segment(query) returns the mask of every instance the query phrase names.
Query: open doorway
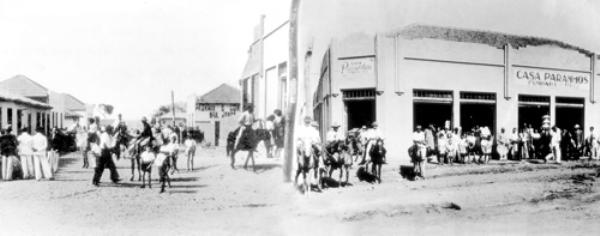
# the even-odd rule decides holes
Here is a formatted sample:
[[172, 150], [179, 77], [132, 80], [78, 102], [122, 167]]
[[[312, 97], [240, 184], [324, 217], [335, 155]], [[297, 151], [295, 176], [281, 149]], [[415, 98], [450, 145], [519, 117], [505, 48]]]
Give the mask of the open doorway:
[[360, 128], [363, 126], [369, 127], [376, 119], [376, 104], [375, 89], [355, 89], [353, 90], [343, 90], [343, 98], [347, 115], [347, 127], [349, 130], [355, 128]]
[[530, 125], [535, 129], [541, 128], [542, 124], [542, 117], [550, 114], [550, 97], [539, 96], [521, 95], [519, 97], [518, 122], [518, 126], [519, 130], [523, 129], [525, 125]]
[[463, 131], [469, 131], [476, 127], [488, 127], [492, 133], [495, 129], [495, 116], [496, 109], [495, 104], [487, 104], [465, 103], [461, 103], [460, 108], [460, 123]]
[[419, 125], [424, 128], [430, 125], [434, 125], [435, 127], [442, 128], [444, 127], [446, 121], [452, 121], [452, 103], [435, 103], [419, 102], [415, 102], [413, 108], [413, 122], [414, 126], [413, 128]]
[[561, 129], [572, 130], [575, 125], [579, 125], [584, 128], [584, 98], [577, 98], [557, 97], [556, 100], [555, 112], [556, 116], [556, 120], [555, 125]]
[[347, 112], [348, 124], [348, 129], [359, 128], [363, 126], [369, 127], [376, 119], [376, 104], [374, 99], [370, 100], [353, 100], [345, 102]]
[[413, 128], [415, 128], [418, 124], [424, 128], [430, 125], [440, 128], [444, 128], [447, 121], [449, 121], [452, 125], [453, 111], [453, 91], [427, 90], [421, 90], [415, 89], [413, 92]]

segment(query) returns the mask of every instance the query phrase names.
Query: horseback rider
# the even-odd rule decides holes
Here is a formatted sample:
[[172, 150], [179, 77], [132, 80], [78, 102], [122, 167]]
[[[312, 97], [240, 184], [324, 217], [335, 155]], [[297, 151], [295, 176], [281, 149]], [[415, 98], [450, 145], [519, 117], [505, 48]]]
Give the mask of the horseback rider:
[[[142, 117], [141, 121], [143, 126], [142, 131], [136, 139], [136, 147], [139, 148], [146, 144], [150, 144], [154, 139], [154, 138], [151, 126], [148, 122], [146, 117]], [[137, 150], [141, 151], [141, 148]]]
[[340, 130], [339, 129], [340, 125], [337, 123], [333, 123], [332, 126], [331, 130], [329, 130], [326, 136], [326, 149], [328, 152], [328, 154], [333, 155], [333, 153], [337, 152], [337, 147], [344, 142], [345, 142], [346, 138], [344, 133]]
[[[304, 147], [305, 155], [312, 153], [314, 153], [317, 157], [321, 151], [321, 146], [320, 148], [321, 141], [320, 137], [319, 132], [315, 127], [311, 125], [313, 119], [308, 116], [304, 117], [304, 125], [299, 128], [298, 131], [297, 141], [298, 143], [297, 147], [300, 152]], [[300, 161], [303, 162], [303, 158], [299, 158]]]
[[127, 128], [126, 124], [122, 121], [122, 115], [118, 113], [118, 117], [115, 121], [113, 125], [115, 131], [118, 137], [118, 143], [116, 143], [115, 152], [117, 159], [120, 159], [121, 149], [120, 150], [120, 145], [124, 145], [126, 147], [129, 142], [129, 137], [127, 132]]
[[254, 122], [253, 105], [251, 104], [246, 104], [244, 111], [241, 115], [238, 121], [239, 125], [239, 130], [236, 137], [234, 145], [235, 150], [238, 146], [243, 134], [246, 133], [252, 129], [252, 127], [251, 127]]
[[[366, 131], [365, 135], [366, 143], [366, 147], [365, 151], [363, 155], [363, 159], [360, 164], [365, 164], [368, 160], [369, 157], [368, 154], [372, 148], [377, 142], [381, 140], [381, 141], [384, 140], [383, 136], [381, 132], [378, 128], [378, 124], [377, 122], [373, 122], [371, 128]], [[384, 161], [383, 159], [383, 163], [386, 163], [385, 159]]]

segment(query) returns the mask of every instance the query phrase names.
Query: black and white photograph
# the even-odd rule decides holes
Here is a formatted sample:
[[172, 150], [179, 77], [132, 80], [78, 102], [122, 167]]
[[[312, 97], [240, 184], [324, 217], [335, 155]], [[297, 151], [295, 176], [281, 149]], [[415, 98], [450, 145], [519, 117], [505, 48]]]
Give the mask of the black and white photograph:
[[600, 235], [600, 0], [277, 0], [100, 0], [0, 0], [0, 235], [452, 235]]

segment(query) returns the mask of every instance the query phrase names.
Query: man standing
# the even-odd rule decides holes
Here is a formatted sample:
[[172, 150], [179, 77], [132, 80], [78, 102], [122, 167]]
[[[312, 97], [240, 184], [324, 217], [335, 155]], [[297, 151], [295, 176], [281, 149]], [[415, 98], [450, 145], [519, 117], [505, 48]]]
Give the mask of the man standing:
[[414, 171], [416, 177], [420, 177], [424, 180], [424, 173], [425, 169], [424, 165], [426, 157], [426, 149], [425, 136], [420, 125], [417, 125], [415, 131], [412, 135], [413, 145], [409, 151], [411, 153]]
[[598, 150], [598, 140], [594, 131], [594, 127], [592, 126], [588, 129], [590, 130], [589, 135], [586, 139], [586, 155], [588, 155], [590, 160], [595, 159], [599, 158], [598, 157], [597, 148]]
[[561, 157], [562, 155], [560, 146], [561, 144], [561, 139], [562, 137], [561, 130], [555, 126], [553, 126], [551, 130], [551, 150], [554, 158], [557, 163], [561, 163]]
[[32, 137], [29, 133], [27, 128], [23, 128], [20, 134], [17, 139], [18, 143], [18, 153], [21, 160], [22, 167], [23, 173], [23, 179], [27, 179], [34, 175], [33, 164], [33, 150]]
[[579, 159], [582, 157], [583, 153], [584, 144], [584, 140], [583, 133], [579, 124], [576, 124], [574, 127], [574, 133], [573, 140], [575, 144], [575, 157], [573, 158]]
[[39, 182], [42, 178], [53, 179], [49, 162], [47, 155], [48, 141], [47, 137], [43, 135], [44, 130], [42, 127], [38, 127], [35, 132], [34, 136], [32, 138], [34, 161], [34, 165], [35, 177]]
[[111, 136], [113, 131], [111, 127], [107, 127], [102, 130], [100, 137], [100, 147], [101, 151], [99, 156], [97, 158], [94, 177], [93, 178], [93, 185], [99, 186], [100, 179], [105, 168], [109, 168], [111, 179], [113, 183], [117, 183], [120, 181], [119, 176], [114, 163], [111, 156], [111, 151], [114, 147], [115, 143], [114, 142], [114, 137]]

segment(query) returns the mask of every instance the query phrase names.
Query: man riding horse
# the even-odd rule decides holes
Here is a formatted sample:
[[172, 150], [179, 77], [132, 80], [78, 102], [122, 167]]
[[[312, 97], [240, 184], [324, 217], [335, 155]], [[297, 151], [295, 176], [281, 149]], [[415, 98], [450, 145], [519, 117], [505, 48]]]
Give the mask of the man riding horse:
[[[252, 150], [256, 147], [253, 147], [252, 126], [254, 123], [253, 104], [245, 104], [244, 111], [241, 115], [238, 121], [239, 125], [237, 132], [236, 138], [233, 146], [233, 150], [231, 153], [231, 162], [230, 164], [232, 169], [235, 169], [234, 165], [235, 163], [235, 153], [239, 150], [248, 150], [250, 155], [252, 154]], [[248, 158], [246, 162], [247, 165]]]
[[339, 180], [341, 184], [343, 174], [346, 172], [346, 179], [345, 183], [347, 184], [349, 179], [349, 168], [352, 163], [352, 157], [347, 144], [345, 136], [343, 132], [339, 130], [340, 125], [338, 123], [334, 123], [331, 130], [327, 132], [326, 139], [326, 158], [324, 164], [328, 169], [328, 175], [331, 179], [332, 172], [336, 169], [340, 169]]
[[312, 168], [314, 175], [315, 179], [317, 179], [317, 183], [321, 182], [318, 177], [318, 164], [319, 158], [321, 151], [321, 141], [318, 130], [312, 125], [312, 118], [307, 115], [304, 119], [304, 125], [300, 127], [297, 132], [297, 154], [298, 152], [297, 165], [298, 163], [295, 179], [296, 184], [301, 173], [303, 177], [304, 188], [306, 194], [310, 188], [310, 183], [307, 182], [307, 177], [308, 173]]

